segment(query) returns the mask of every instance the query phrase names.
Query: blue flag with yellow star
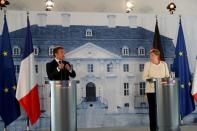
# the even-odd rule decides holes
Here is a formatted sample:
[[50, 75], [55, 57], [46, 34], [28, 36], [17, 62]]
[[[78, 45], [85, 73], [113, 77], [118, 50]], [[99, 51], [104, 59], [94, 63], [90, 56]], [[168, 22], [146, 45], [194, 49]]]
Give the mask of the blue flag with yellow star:
[[181, 18], [180, 21], [178, 35], [176, 48], [175, 52], [175, 56], [176, 54], [174, 61], [172, 71], [175, 72], [175, 75], [178, 79], [179, 77], [179, 94], [180, 112], [181, 118], [182, 118], [191, 113], [195, 109], [194, 100], [191, 93], [192, 86], [191, 83], [191, 74], [190, 72], [186, 49], [184, 35], [182, 27]]
[[0, 47], [0, 115], [6, 126], [13, 122], [15, 120], [20, 116], [20, 107], [18, 102], [16, 98], [15, 99], [16, 85], [16, 81], [14, 65], [12, 57], [12, 51], [10, 41], [9, 33], [7, 24], [6, 15], [4, 17], [4, 23], [3, 30], [1, 38]]

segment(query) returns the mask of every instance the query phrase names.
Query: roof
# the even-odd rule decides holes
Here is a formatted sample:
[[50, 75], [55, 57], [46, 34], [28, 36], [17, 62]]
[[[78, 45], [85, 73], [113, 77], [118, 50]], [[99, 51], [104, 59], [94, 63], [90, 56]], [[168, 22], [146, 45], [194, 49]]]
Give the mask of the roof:
[[[148, 57], [147, 52], [152, 48], [152, 44], [154, 32], [148, 30], [141, 27], [133, 28], [128, 27], [118, 26], [114, 28], [110, 28], [106, 26], [90, 26], [72, 25], [69, 27], [65, 27], [58, 25], [48, 25], [45, 27], [40, 27], [37, 25], [31, 25], [31, 29], [33, 41], [34, 46], [36, 46], [40, 49], [40, 53], [38, 57], [48, 57], [48, 47], [55, 45], [60, 45], [64, 46], [66, 53], [73, 50], [89, 42], [94, 44], [109, 51], [113, 53], [121, 56], [121, 50], [123, 46], [127, 46], [130, 51], [130, 55], [121, 57]], [[11, 32], [10, 31], [11, 45], [17, 45], [23, 48], [24, 40], [26, 32], [26, 27], [15, 31]], [[164, 50], [165, 57], [174, 57], [175, 48], [171, 38], [166, 37], [161, 35], [161, 42], [163, 46]], [[146, 51], [146, 56], [137, 56], [137, 49], [140, 47], [144, 47]], [[86, 29], [91, 29], [93, 34], [92, 38], [85, 35]]]

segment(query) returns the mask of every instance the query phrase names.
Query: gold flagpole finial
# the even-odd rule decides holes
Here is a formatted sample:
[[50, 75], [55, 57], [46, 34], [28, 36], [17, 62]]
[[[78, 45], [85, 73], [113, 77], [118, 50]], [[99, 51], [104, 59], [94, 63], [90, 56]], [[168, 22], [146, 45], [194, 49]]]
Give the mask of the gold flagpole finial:
[[29, 16], [29, 11], [27, 11], [27, 15]]
[[158, 21], [158, 15], [155, 15], [156, 21], [157, 23]]
[[179, 22], [181, 25], [181, 17], [183, 16], [179, 15]]
[[180, 20], [182, 16], [180, 14], [179, 16]]
[[5, 16], [7, 11], [5, 9], [4, 12], [4, 16]]

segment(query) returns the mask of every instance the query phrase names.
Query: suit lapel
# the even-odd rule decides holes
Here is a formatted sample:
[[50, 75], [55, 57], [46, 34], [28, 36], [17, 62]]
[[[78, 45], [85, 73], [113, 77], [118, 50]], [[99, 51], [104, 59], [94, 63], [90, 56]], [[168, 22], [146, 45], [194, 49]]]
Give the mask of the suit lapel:
[[52, 61], [52, 62], [54, 66], [58, 66], [58, 64], [55, 59]]

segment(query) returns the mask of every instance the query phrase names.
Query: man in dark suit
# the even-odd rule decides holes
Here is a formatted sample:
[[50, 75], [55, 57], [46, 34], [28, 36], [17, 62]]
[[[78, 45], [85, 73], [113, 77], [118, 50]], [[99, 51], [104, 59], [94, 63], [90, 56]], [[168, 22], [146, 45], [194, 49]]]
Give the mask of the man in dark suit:
[[64, 48], [59, 46], [59, 47], [54, 48], [53, 50], [54, 60], [53, 60], [50, 62], [46, 64], [46, 69], [49, 81], [50, 80], [69, 80], [71, 76], [72, 78], [76, 77], [76, 74], [74, 70], [73, 71], [73, 67], [69, 62], [65, 61], [64, 62], [64, 57], [65, 51], [64, 53]]

